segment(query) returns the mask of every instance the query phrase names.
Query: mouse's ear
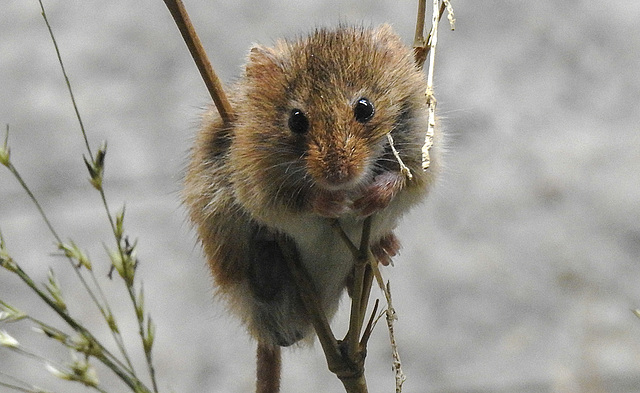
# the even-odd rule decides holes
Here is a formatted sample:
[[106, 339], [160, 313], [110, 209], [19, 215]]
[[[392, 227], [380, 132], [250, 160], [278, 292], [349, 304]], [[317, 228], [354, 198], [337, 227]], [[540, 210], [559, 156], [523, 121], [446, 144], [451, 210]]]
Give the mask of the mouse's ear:
[[248, 61], [246, 65], [246, 75], [249, 77], [257, 77], [259, 78], [271, 75], [281, 70], [281, 62], [275, 50], [272, 48], [260, 45], [254, 45], [251, 49], [248, 56]]
[[385, 23], [375, 28], [374, 33], [377, 37], [391, 37], [391, 36], [395, 37], [396, 35], [392, 27], [389, 23]]
[[387, 40], [398, 41], [400, 38], [394, 31], [391, 25], [387, 23], [381, 25], [374, 29], [374, 37], [379, 40]]
[[398, 48], [403, 46], [402, 40], [394, 31], [391, 25], [387, 23], [385, 23], [373, 29], [373, 38], [375, 42], [389, 48]]

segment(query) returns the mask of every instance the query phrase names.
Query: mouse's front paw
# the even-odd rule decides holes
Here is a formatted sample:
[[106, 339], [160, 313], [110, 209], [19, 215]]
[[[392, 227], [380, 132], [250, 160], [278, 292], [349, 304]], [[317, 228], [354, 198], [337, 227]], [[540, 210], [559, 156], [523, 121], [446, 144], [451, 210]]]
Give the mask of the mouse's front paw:
[[404, 178], [400, 173], [388, 171], [375, 176], [374, 181], [364, 189], [361, 197], [354, 201], [353, 207], [361, 216], [365, 217], [374, 213], [387, 207], [393, 198], [402, 187], [404, 183]]
[[313, 212], [323, 217], [332, 218], [337, 218], [343, 215], [349, 211], [349, 202], [345, 193], [341, 191], [323, 191], [318, 192], [312, 200], [311, 204]]

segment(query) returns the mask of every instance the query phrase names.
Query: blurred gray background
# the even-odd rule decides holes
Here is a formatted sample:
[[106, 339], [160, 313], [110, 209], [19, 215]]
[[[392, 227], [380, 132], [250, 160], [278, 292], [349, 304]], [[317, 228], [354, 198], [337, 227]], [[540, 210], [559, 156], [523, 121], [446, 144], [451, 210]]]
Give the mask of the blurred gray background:
[[[395, 327], [407, 379], [404, 392], [508, 392], [607, 393], [640, 392], [640, 321], [630, 310], [640, 305], [640, 2], [632, 0], [605, 3], [586, 0], [560, 1], [482, 1], [454, 0], [458, 28], [453, 33], [441, 25], [436, 74], [436, 91], [448, 138], [447, 170], [426, 203], [406, 217], [399, 229], [404, 248], [393, 269], [387, 269], [400, 319]], [[211, 295], [211, 281], [179, 200], [180, 179], [201, 110], [208, 102], [206, 89], [162, 1], [45, 1], [93, 147], [108, 139], [105, 187], [113, 210], [127, 202], [126, 233], [139, 240], [140, 276], [144, 283], [147, 307], [158, 327], [154, 356], [162, 392], [248, 392], [253, 389], [254, 345]], [[65, 239], [71, 238], [89, 252], [101, 278], [108, 270], [103, 244], [113, 245], [98, 194], [90, 188], [82, 159], [85, 150], [50, 39], [36, 1], [7, 0], [0, 5], [0, 125], [10, 124], [11, 157]], [[190, 15], [221, 78], [230, 83], [238, 74], [251, 43], [271, 44], [278, 37], [300, 35], [319, 25], [336, 25], [340, 20], [373, 26], [388, 21], [411, 45], [416, 1], [259, 1], [185, 0]], [[8, 171], [0, 167], [0, 225], [10, 252], [38, 281], [45, 281], [48, 266], [55, 267], [71, 309], [108, 341], [108, 336], [64, 260], [54, 256], [53, 240], [35, 210]], [[327, 369], [319, 345], [285, 350], [283, 392], [340, 392], [341, 384]], [[371, 392], [391, 392], [394, 385], [386, 327], [379, 325], [371, 341], [366, 369]], [[86, 391], [51, 379], [38, 363], [0, 349], [0, 370], [62, 392]], [[14, 276], [0, 270], [0, 298], [39, 317], [57, 321]], [[61, 363], [70, 355], [28, 329], [28, 324], [0, 325], [27, 346]], [[119, 281], [105, 284], [132, 348], [136, 346], [134, 319]], [[110, 392], [126, 390], [101, 367], [98, 374]], [[344, 332], [345, 310], [337, 317], [336, 328]]]

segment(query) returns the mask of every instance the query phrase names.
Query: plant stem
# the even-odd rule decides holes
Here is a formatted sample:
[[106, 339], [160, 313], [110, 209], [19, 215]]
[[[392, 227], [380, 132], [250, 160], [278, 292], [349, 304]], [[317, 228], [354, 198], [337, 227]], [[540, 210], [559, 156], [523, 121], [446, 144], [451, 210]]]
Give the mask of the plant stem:
[[130, 373], [122, 363], [116, 358], [85, 328], [68, 314], [60, 309], [56, 303], [47, 296], [44, 292], [39, 289], [33, 281], [18, 265], [14, 272], [53, 310], [72, 328], [81, 335], [92, 341], [99, 347], [101, 354], [94, 355], [96, 358], [108, 367], [126, 384], [134, 391], [145, 392], [149, 391], [137, 378], [136, 376]]
[[73, 91], [71, 87], [70, 81], [66, 72], [56, 40], [54, 36], [50, 25], [43, 5], [42, 0], [38, 0], [41, 9], [41, 13], [43, 17], [45, 22], [54, 46], [58, 60], [61, 66], [62, 72], [64, 76], [67, 88], [70, 95], [73, 107], [81, 129], [84, 139], [85, 144], [89, 152], [91, 158], [93, 161], [93, 158], [85, 130], [84, 125], [77, 106]]
[[8, 169], [20, 184], [36, 207], [40, 215], [43, 219], [50, 232], [54, 237], [58, 244], [62, 242], [60, 237], [55, 230], [52, 224], [48, 218], [42, 207], [37, 199], [12, 163], [10, 162], [7, 166]]
[[370, 254], [369, 247], [372, 219], [371, 215], [364, 220], [362, 234], [358, 253], [355, 258], [354, 288], [353, 288], [349, 328], [347, 334], [348, 353], [351, 360], [357, 360], [361, 353], [360, 342], [360, 335], [364, 318], [363, 307], [366, 311], [366, 302], [368, 299], [368, 292], [370, 292], [370, 282], [368, 288], [365, 288], [365, 275], [369, 261]]
[[[82, 134], [88, 154], [95, 165], [95, 160], [82, 119], [75, 98], [56, 40], [49, 22], [43, 5], [42, 0], [38, 0], [48, 31], [54, 45], [59, 64], [61, 68]], [[113, 234], [116, 240], [117, 247], [121, 260], [125, 259], [125, 253], [122, 246], [122, 239], [118, 232], [106, 198], [106, 197], [101, 181], [98, 189]], [[95, 304], [97, 305], [105, 321], [109, 322], [108, 317], [114, 317], [100, 287], [94, 277], [94, 282], [99, 291], [106, 306], [106, 311], [98, 301], [94, 294], [89, 288], [76, 266], [72, 263], [77, 273]], [[110, 329], [119, 349], [126, 361], [132, 373], [134, 373], [132, 364], [120, 335], [112, 330], [110, 325]], [[145, 350], [146, 359], [152, 382], [155, 393], [158, 389], [156, 384], [155, 371], [151, 362], [151, 353]], [[53, 229], [41, 208], [24, 183], [25, 182], [21, 182], [38, 207], [47, 224], [59, 243], [63, 243], [60, 238]], [[137, 311], [137, 303], [132, 288], [127, 284], [128, 290], [134, 306]], [[140, 329], [141, 339], [144, 340], [144, 329], [141, 321], [138, 320]]]
[[[426, 15], [426, 0], [418, 0], [418, 11], [413, 49], [414, 47], [414, 59], [419, 68], [422, 68], [430, 51], [431, 47], [430, 43], [432, 38], [433, 26], [432, 29], [425, 39], [424, 36], [424, 30]], [[439, 8], [438, 15], [438, 22], [447, 7], [445, 1], [438, 7], [435, 0], [434, 3], [435, 10]]]
[[[56, 240], [58, 244], [62, 244], [61, 238], [51, 223], [39, 202], [18, 171], [11, 162], [7, 167], [14, 177], [22, 187], [36, 207], [38, 211], [48, 228], [50, 232]], [[105, 302], [106, 311], [93, 292], [90, 288], [84, 276], [81, 274], [80, 269], [73, 261], [70, 257], [66, 257], [78, 278], [105, 320], [107, 319], [107, 312], [110, 312], [109, 306], [106, 302], [106, 298], [102, 295], [103, 301]], [[115, 334], [112, 330], [114, 338], [128, 365], [132, 373], [133, 371], [133, 367], [120, 336]], [[100, 294], [102, 294], [102, 291], [98, 284], [92, 271], [91, 272], [94, 283]]]
[[311, 279], [298, 260], [294, 246], [289, 240], [280, 238], [278, 242], [287, 263], [289, 269], [298, 288], [299, 295], [306, 311], [317, 334], [331, 370], [332, 365], [341, 363], [341, 353], [337, 341], [334, 336], [325, 313], [321, 307], [321, 303]]
[[372, 217], [367, 217], [364, 222], [361, 239], [359, 248], [354, 245], [336, 221], [333, 226], [355, 257], [355, 275], [349, 329], [342, 343], [337, 341], [331, 329], [312, 281], [298, 259], [293, 245], [286, 239], [280, 239], [279, 244], [297, 287], [301, 301], [315, 329], [326, 357], [329, 370], [335, 374], [341, 381], [347, 393], [364, 393], [368, 392], [364, 370], [364, 364], [366, 349], [363, 345], [367, 341], [359, 341], [372, 281], [372, 272], [368, 266], [371, 255], [369, 247]]
[[135, 369], [126, 349], [122, 336], [119, 332], [114, 331], [109, 323], [109, 318], [115, 318], [112, 312], [109, 304], [106, 297], [103, 292], [101, 287], [98, 282], [93, 270], [91, 270], [90, 275], [94, 284], [94, 286], [97, 290], [99, 295], [101, 298], [105, 308], [99, 307], [99, 308], [104, 320], [106, 321], [109, 326], [112, 336], [129, 369], [135, 376]]
[[256, 393], [272, 393], [281, 391], [280, 390], [281, 358], [281, 346], [270, 346], [259, 343], [257, 349], [257, 376]]
[[0, 382], [0, 387], [5, 387], [12, 390], [20, 392], [29, 393], [41, 393], [33, 389], [28, 388], [24, 388], [14, 385], [2, 382]]
[[380, 288], [385, 295], [387, 303], [387, 308], [385, 311], [393, 359], [393, 369], [395, 373], [396, 389], [396, 393], [401, 393], [403, 384], [406, 379], [406, 377], [402, 370], [402, 365], [395, 338], [394, 323], [397, 319], [397, 315], [392, 303], [391, 291], [389, 282], [385, 284], [381, 273], [377, 265], [372, 266], [373, 273]]
[[[145, 355], [148, 371], [151, 378], [152, 386], [154, 392], [157, 393], [158, 389], [156, 380], [155, 375], [155, 369], [152, 362], [151, 349], [147, 350], [145, 345]], [[138, 310], [139, 305], [133, 287], [127, 284], [127, 288], [130, 298], [135, 310]], [[144, 342], [146, 336], [144, 328], [144, 320], [141, 318], [137, 318], [138, 324], [139, 334]]]
[[172, 16], [196, 64], [219, 113], [221, 118], [225, 123], [229, 123], [233, 120], [234, 116], [233, 110], [229, 102], [219, 79], [213, 69], [200, 40], [192, 24], [184, 6], [181, 0], [164, 0], [164, 1]]
[[418, 0], [418, 7], [416, 27], [415, 31], [413, 48], [420, 48], [425, 46], [424, 33], [424, 29], [426, 17], [426, 0]]

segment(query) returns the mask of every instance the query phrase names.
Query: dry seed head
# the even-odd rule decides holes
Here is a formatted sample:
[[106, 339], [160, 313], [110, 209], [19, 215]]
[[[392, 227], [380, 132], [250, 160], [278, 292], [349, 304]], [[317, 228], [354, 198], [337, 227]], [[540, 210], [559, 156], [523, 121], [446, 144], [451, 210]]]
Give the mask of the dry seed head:
[[135, 250], [132, 248], [125, 248], [122, 253], [117, 250], [113, 251], [109, 251], [109, 255], [113, 266], [120, 276], [124, 279], [126, 284], [130, 286], [133, 285], [133, 280], [134, 282], [136, 264], [135, 259]]
[[73, 362], [69, 365], [70, 371], [63, 371], [47, 363], [45, 367], [54, 377], [65, 380], [79, 382], [90, 387], [97, 387], [99, 383], [95, 369], [89, 364], [87, 360], [82, 359], [78, 359], [76, 355], [72, 352]]
[[155, 325], [151, 319], [150, 317], [147, 322], [147, 331], [145, 336], [143, 340], [143, 346], [146, 353], [149, 353], [151, 350], [154, 342], [155, 336], [155, 332], [156, 328]]
[[10, 163], [10, 150], [6, 145], [4, 146], [0, 146], [0, 164], [4, 165], [4, 166], [8, 167]]
[[67, 308], [66, 304], [62, 296], [62, 293], [54, 273], [52, 269], [49, 269], [48, 282], [45, 286], [50, 295], [51, 295], [56, 306], [64, 312], [66, 312]]
[[6, 321], [7, 322], [13, 322], [18, 321], [27, 317], [27, 314], [24, 313], [16, 308], [9, 305], [1, 301], [0, 302], [0, 317], [0, 322]]
[[0, 346], [10, 348], [17, 348], [20, 346], [19, 342], [5, 331], [4, 330], [0, 330]]
[[7, 125], [4, 143], [0, 148], [0, 164], [4, 165], [4, 166], [8, 167], [10, 163], [10, 150], [7, 144], [8, 140], [9, 128], [9, 126]]
[[124, 231], [123, 222], [124, 220], [125, 208], [124, 204], [122, 208], [116, 215], [115, 235], [118, 240], [122, 239]]
[[88, 356], [92, 356], [97, 357], [103, 354], [101, 347], [96, 343], [96, 341], [82, 334], [72, 339], [72, 348], [78, 352], [82, 353]]
[[52, 375], [57, 378], [62, 379], [68, 380], [67, 375], [67, 374], [63, 372], [49, 363], [46, 363], [45, 366], [46, 370]]
[[43, 334], [49, 338], [51, 338], [61, 343], [66, 345], [68, 337], [67, 335], [55, 329], [42, 324], [38, 327], [33, 327], [32, 329], [34, 332]]
[[3, 236], [0, 230], [0, 266], [3, 267], [12, 272], [16, 272], [18, 268], [14, 261], [13, 261], [6, 248]]
[[111, 312], [108, 312], [106, 318], [109, 328], [115, 333], [119, 333], [119, 329], [117, 324], [115, 318]]
[[145, 301], [143, 287], [141, 287], [139, 293], [139, 295], [137, 299], [136, 310], [136, 315], [138, 319], [138, 320], [142, 322], [144, 318], [144, 305]]
[[65, 256], [74, 260], [78, 263], [78, 267], [83, 266], [89, 270], [92, 270], [92, 265], [87, 255], [71, 240], [68, 245], [63, 243], [58, 244], [58, 248], [64, 252]]

